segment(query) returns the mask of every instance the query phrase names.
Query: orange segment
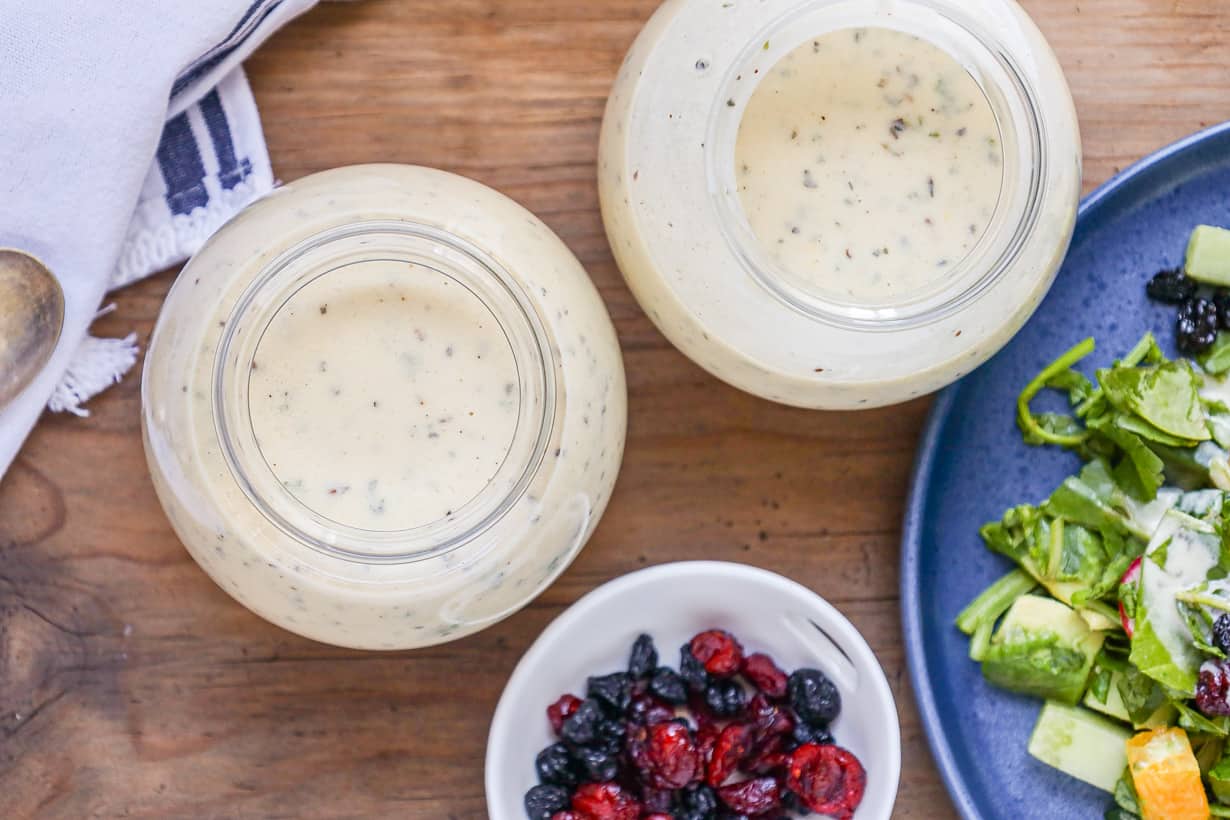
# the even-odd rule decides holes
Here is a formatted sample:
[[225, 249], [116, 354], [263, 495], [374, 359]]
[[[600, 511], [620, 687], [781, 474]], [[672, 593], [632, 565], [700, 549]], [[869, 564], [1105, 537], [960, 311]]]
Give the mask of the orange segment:
[[1172, 727], [1143, 732], [1128, 740], [1126, 746], [1129, 768], [1139, 799], [1143, 820], [1208, 820], [1210, 812], [1198, 765], [1184, 729]]

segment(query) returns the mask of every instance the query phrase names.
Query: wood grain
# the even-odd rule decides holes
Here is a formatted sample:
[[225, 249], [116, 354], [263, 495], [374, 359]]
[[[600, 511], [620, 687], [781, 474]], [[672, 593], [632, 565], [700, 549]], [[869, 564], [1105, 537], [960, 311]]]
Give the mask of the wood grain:
[[[909, 688], [901, 644], [897, 592], [898, 524], [925, 402], [861, 414], [811, 413], [770, 405], [717, 383], [673, 350], [644, 317], [617, 275], [598, 216], [594, 163], [604, 97], [624, 52], [656, 0], [368, 0], [321, 6], [274, 37], [248, 65], [278, 176], [286, 181], [329, 166], [376, 160], [430, 164], [472, 176], [515, 197], [542, 216], [583, 260], [611, 310], [625, 352], [630, 390], [630, 437], [622, 476], [606, 518], [577, 563], [528, 610], [485, 632], [449, 646], [413, 653], [367, 654], [329, 648], [283, 633], [234, 604], [198, 570], [175, 539], [154, 498], [142, 457], [135, 375], [91, 404], [91, 418], [46, 417], [0, 485], [0, 817], [379, 817], [468, 819], [485, 817], [481, 766], [489, 716], [514, 663], [542, 628], [579, 595], [606, 580], [649, 563], [701, 557], [747, 561], [796, 577], [839, 605], [866, 634], [885, 666], [899, 698], [905, 755], [897, 818], [948, 818], [953, 812], [930, 761]], [[1230, 115], [1230, 18], [1218, 0], [1026, 0], [1068, 71], [1082, 119], [1087, 189], [1162, 144]], [[173, 272], [124, 290], [96, 333], [148, 335]]]

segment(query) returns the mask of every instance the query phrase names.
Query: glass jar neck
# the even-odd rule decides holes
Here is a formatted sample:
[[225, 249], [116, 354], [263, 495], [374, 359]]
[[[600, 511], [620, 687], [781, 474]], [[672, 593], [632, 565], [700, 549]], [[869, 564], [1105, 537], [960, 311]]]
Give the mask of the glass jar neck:
[[[214, 361], [212, 392], [213, 415], [221, 451], [233, 477], [255, 507], [277, 528], [311, 549], [344, 561], [380, 564], [413, 562], [440, 556], [469, 543], [501, 519], [526, 492], [544, 460], [555, 420], [557, 384], [554, 356], [545, 324], [520, 284], [500, 263], [466, 240], [431, 226], [402, 221], [376, 220], [347, 224], [318, 233], [278, 256], [255, 275], [225, 323]], [[391, 270], [392, 282], [412, 287], [425, 276], [463, 289], [466, 298], [476, 299], [497, 324], [496, 334], [507, 342], [513, 370], [503, 388], [514, 416], [508, 441], [491, 444], [506, 449], [490, 479], [468, 498], [461, 497], [438, 519], [403, 527], [346, 523], [306, 502], [272, 466], [253, 422], [253, 376], [261, 343], [295, 295], [328, 279], [350, 276], [375, 264]], [[355, 431], [370, 448], [385, 446], [381, 428]], [[358, 359], [375, 351], [353, 348], [334, 367], [358, 366]], [[444, 361], [440, 367], [456, 369], [463, 383], [465, 363]], [[292, 446], [314, 448], [310, 437]], [[279, 367], [261, 356], [260, 368]], [[417, 469], [430, 471], [434, 464], [415, 464]], [[415, 453], [405, 453], [407, 464], [415, 461]], [[364, 322], [361, 314], [350, 321]]]
[[[1011, 268], [1038, 225], [1048, 162], [1037, 98], [1006, 44], [997, 41], [990, 23], [963, 13], [964, 3], [941, 0], [813, 0], [798, 4], [754, 35], [726, 75], [711, 110], [704, 151], [710, 198], [724, 237], [747, 274], [779, 300], [816, 321], [862, 330], [893, 331], [931, 324], [962, 310], [992, 287]], [[880, 27], [913, 35], [943, 51], [968, 71], [983, 93], [999, 126], [1003, 156], [1001, 191], [993, 212], [976, 243], [940, 277], [914, 290], [891, 295], [878, 302], [844, 299], [832, 291], [813, 287], [777, 261], [753, 231], [741, 202], [737, 177], [736, 146], [743, 117], [760, 82], [781, 59], [803, 44], [834, 31]]]

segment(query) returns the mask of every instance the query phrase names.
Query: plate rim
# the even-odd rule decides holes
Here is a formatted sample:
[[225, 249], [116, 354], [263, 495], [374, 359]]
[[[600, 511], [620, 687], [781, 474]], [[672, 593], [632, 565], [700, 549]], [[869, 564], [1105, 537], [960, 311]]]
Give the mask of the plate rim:
[[[923, 515], [941, 434], [949, 419], [953, 405], [966, 380], [962, 379], [944, 389], [937, 395], [925, 421], [910, 474], [910, 484], [902, 523], [900, 585], [901, 617], [909, 678], [920, 720], [934, 762], [954, 807], [964, 820], [986, 820], [979, 812], [956, 761], [936, 704], [935, 691], [927, 674], [922, 619], [918, 616], [921, 590], [918, 577]], [[1200, 147], [1206, 142], [1230, 134], [1230, 120], [1207, 127], [1158, 149], [1108, 179], [1083, 198], [1078, 208], [1073, 245], [1086, 224], [1110, 198], [1156, 167]]]

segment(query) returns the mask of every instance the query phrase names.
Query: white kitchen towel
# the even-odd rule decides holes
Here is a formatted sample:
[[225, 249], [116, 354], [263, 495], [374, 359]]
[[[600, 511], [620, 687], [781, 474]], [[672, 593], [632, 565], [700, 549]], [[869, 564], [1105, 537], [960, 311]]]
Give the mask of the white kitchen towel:
[[313, 5], [315, 0], [130, 0], [122, 3], [0, 0], [0, 98], [6, 114], [0, 120], [0, 246], [22, 249], [42, 259], [59, 279], [66, 295], [64, 334], [47, 366], [23, 393], [0, 410], [0, 476], [7, 468], [44, 407], [80, 411], [80, 402], [112, 381], [135, 361], [135, 338], [107, 340], [89, 338], [88, 329], [107, 291], [182, 260], [232, 213], [273, 186], [273, 180], [254, 101], [238, 64], [277, 28]]

